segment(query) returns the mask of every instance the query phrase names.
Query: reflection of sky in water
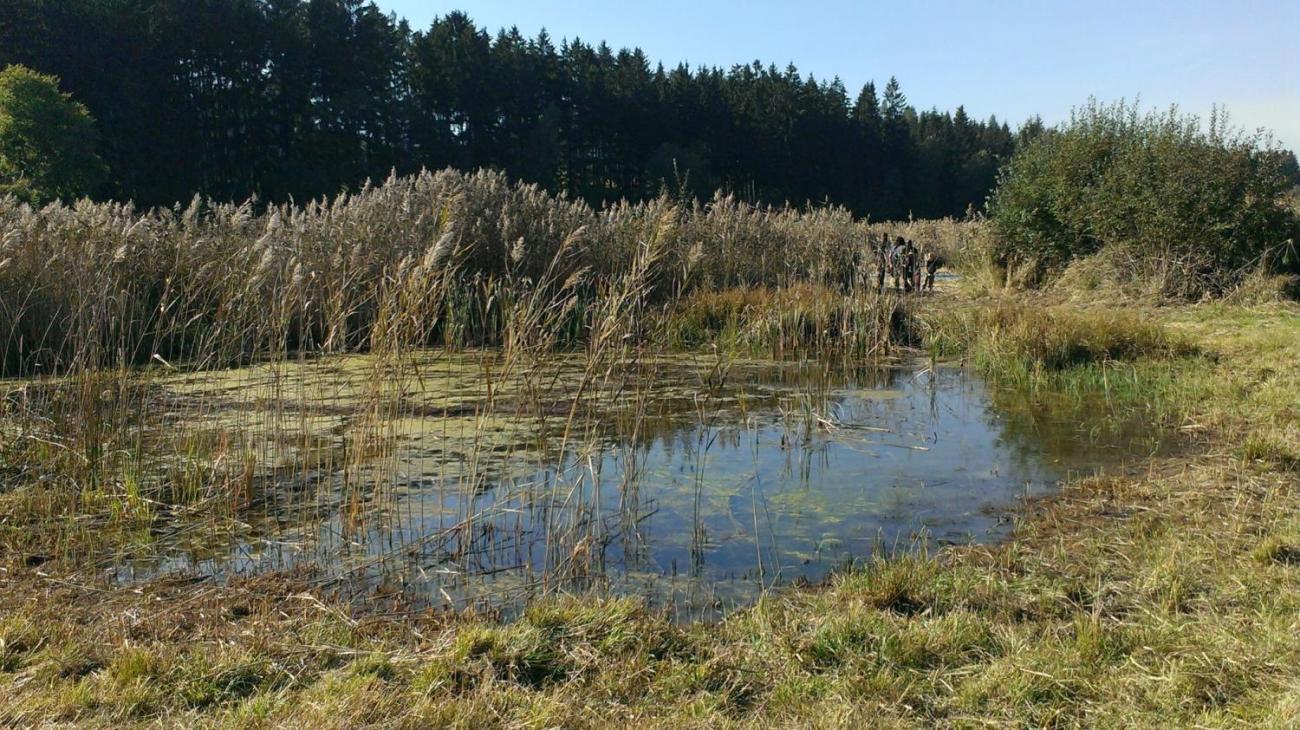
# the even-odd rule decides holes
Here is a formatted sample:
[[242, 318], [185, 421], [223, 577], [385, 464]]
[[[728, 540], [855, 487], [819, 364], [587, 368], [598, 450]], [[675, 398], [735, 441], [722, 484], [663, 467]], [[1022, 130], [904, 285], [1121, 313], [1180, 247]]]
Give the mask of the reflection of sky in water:
[[[796, 379], [746, 371], [740, 389], [757, 394], [743, 418], [736, 412], [734, 392], [699, 407], [675, 389], [635, 439], [609, 436], [601, 450], [572, 456], [563, 469], [530, 467], [520, 454], [479, 455], [479, 472], [514, 476], [479, 480], [473, 489], [461, 477], [469, 466], [430, 449], [416, 434], [390, 465], [400, 475], [395, 493], [372, 503], [385, 509], [384, 525], [345, 537], [336, 497], [306, 521], [287, 521], [315, 527], [276, 530], [273, 537], [244, 540], [231, 554], [203, 559], [182, 556], [143, 567], [145, 573], [188, 566], [204, 572], [242, 573], [301, 564], [314, 564], [352, 588], [397, 584], [438, 604], [487, 602], [510, 605], [542, 590], [597, 587], [617, 593], [641, 594], [695, 616], [752, 599], [764, 586], [824, 578], [830, 570], [880, 549], [909, 548], [923, 535], [931, 544], [994, 540], [1006, 530], [1005, 510], [1020, 497], [1045, 493], [1070, 470], [1087, 470], [1115, 458], [1080, 440], [1076, 425], [1004, 417], [990, 407], [982, 382], [958, 369], [932, 371], [887, 370], [824, 385], [825, 405], [816, 408]], [[131, 579], [132, 566], [121, 566], [122, 578]]]

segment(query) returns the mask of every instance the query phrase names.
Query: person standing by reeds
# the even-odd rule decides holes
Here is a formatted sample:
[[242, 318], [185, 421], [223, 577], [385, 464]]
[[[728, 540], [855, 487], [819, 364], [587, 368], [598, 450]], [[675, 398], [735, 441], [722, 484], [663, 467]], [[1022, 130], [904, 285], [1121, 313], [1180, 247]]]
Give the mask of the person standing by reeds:
[[924, 261], [925, 277], [923, 289], [933, 291], [934, 287], [935, 278], [937, 271], [943, 264], [942, 259], [932, 251], [927, 250], [924, 257]]
[[904, 263], [904, 253], [906, 248], [904, 239], [901, 236], [896, 238], [889, 251], [889, 265], [895, 290], [901, 293], [903, 289]]
[[902, 274], [904, 285], [904, 291], [909, 293], [915, 291], [918, 287], [919, 280], [918, 275], [918, 252], [913, 241], [907, 239], [900, 254]]
[[888, 234], [881, 233], [881, 238], [877, 241], [873, 241], [872, 245], [876, 269], [876, 290], [877, 294], [882, 294], [889, 266], [889, 239]]

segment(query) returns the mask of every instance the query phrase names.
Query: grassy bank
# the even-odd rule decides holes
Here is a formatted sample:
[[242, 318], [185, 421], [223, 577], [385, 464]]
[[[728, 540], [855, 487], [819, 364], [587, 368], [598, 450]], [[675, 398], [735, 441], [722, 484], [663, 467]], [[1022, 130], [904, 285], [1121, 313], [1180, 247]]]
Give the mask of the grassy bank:
[[[1300, 429], [1300, 308], [1290, 304], [1143, 309], [1127, 315], [1039, 298], [970, 301], [955, 295], [937, 298], [908, 330], [925, 337], [937, 357], [963, 357], [1021, 396], [1058, 408], [1105, 409], [1110, 419], [1152, 418], [1181, 441], [1172, 455], [1156, 455], [1131, 473], [1075, 481], [1056, 499], [1029, 507], [1012, 540], [994, 548], [955, 548], [930, 556], [907, 555], [863, 566], [825, 587], [776, 593], [717, 625], [678, 626], [632, 602], [562, 598], [536, 604], [510, 625], [464, 616], [401, 616], [400, 606], [349, 607], [318, 588], [309, 575], [270, 575], [222, 586], [170, 578], [135, 588], [114, 588], [77, 564], [77, 530], [58, 530], [60, 545], [44, 543], [42, 525], [22, 516], [60, 514], [55, 491], [10, 457], [0, 501], [0, 533], [6, 546], [0, 592], [0, 723], [27, 725], [44, 722], [266, 726], [430, 725], [583, 726], [635, 721], [677, 726], [937, 724], [1294, 726], [1300, 718], [1300, 506], [1297, 497]], [[789, 325], [757, 313], [790, 309], [725, 293], [699, 301], [673, 322], [683, 339], [775, 327], [781, 332], [823, 332], [827, 323], [853, 323], [852, 309], [820, 312], [813, 297], [798, 297], [810, 311]], [[80, 495], [86, 534], [103, 527]], [[130, 520], [104, 521], [126, 531]]]

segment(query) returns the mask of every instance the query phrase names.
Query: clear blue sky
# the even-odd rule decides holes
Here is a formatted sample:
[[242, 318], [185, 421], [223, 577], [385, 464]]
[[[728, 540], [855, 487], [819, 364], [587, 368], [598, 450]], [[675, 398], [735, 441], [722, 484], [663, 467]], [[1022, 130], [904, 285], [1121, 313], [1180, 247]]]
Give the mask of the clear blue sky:
[[895, 74], [913, 106], [953, 109], [961, 103], [979, 119], [993, 114], [1014, 124], [1038, 113], [1050, 124], [1066, 118], [1070, 109], [1093, 95], [1104, 101], [1140, 97], [1145, 107], [1178, 104], [1183, 110], [1206, 117], [1214, 103], [1226, 105], [1237, 126], [1271, 128], [1282, 143], [1300, 149], [1300, 0], [1234, 0], [1039, 2], [1024, 0], [975, 2], [891, 0], [887, 2], [835, 0], [721, 2], [717, 0], [652, 0], [644, 3], [607, 0], [376, 0], [381, 7], [409, 20], [414, 28], [425, 29], [433, 18], [459, 8], [492, 31], [514, 25], [530, 37], [545, 26], [557, 44], [564, 38], [642, 48], [653, 61], [727, 67], [756, 60], [794, 65], [822, 80], [840, 76], [852, 95], [867, 81], [883, 82]]

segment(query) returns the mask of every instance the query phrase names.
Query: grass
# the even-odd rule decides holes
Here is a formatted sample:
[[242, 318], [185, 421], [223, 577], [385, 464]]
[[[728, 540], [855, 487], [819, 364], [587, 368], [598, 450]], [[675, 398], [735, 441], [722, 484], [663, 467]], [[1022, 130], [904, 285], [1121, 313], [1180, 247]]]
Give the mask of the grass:
[[335, 602], [303, 576], [271, 575], [219, 586], [162, 580], [136, 590], [109, 587], [60, 560], [29, 568], [11, 552], [1, 577], [0, 678], [9, 692], [0, 721], [239, 726], [315, 725], [587, 726], [615, 722], [687, 726], [808, 725], [1169, 725], [1290, 727], [1300, 718], [1300, 512], [1293, 458], [1299, 410], [1300, 312], [1293, 304], [1147, 309], [1128, 317], [1038, 301], [984, 305], [952, 300], [945, 305], [992, 326], [972, 329], [966, 352], [999, 361], [1024, 365], [1000, 370], [1020, 390], [1031, 377], [1043, 393], [1103, 387], [1099, 367], [1126, 368], [1133, 385], [1117, 391], [1116, 402], [1162, 392], [1168, 425], [1196, 447], [1152, 459], [1133, 474], [1078, 480], [1025, 515], [1012, 540], [1000, 546], [897, 556], [843, 574], [825, 587], [777, 593], [717, 624], [678, 626], [634, 601], [564, 596], [540, 602], [509, 625], [463, 616], [396, 617]]
[[[0, 425], [0, 725], [358, 726], [809, 726], [1135, 725], [1292, 727], [1300, 721], [1300, 509], [1296, 489], [1300, 410], [1300, 307], [1283, 301], [1167, 307], [1000, 293], [991, 280], [925, 297], [878, 296], [845, 264], [868, 232], [931, 237], [955, 261], [981, 229], [949, 221], [864, 225], [837, 211], [754, 210], [728, 199], [687, 211], [665, 201], [593, 211], [493, 176], [442, 173], [391, 183], [342, 200], [266, 212], [228, 206], [142, 213], [117, 205], [32, 210], [0, 202], [0, 324], [5, 348]], [[602, 424], [641, 438], [654, 417], [645, 395], [659, 358], [674, 348], [709, 348], [689, 393], [705, 421], [734, 362], [747, 355], [875, 361], [912, 347], [983, 370], [1000, 408], [1040, 409], [1174, 443], [1120, 473], [1072, 481], [1053, 499], [1028, 505], [1011, 539], [1000, 546], [901, 552], [842, 573], [825, 586], [779, 591], [718, 623], [681, 625], [633, 600], [551, 594], [506, 624], [484, 614], [410, 611], [397, 590], [354, 602], [309, 571], [252, 575], [221, 584], [175, 575], [122, 586], [100, 571], [178, 541], [197, 554], [238, 540], [251, 521], [336, 516], [350, 540], [394, 508], [393, 486], [413, 424], [440, 423], [435, 462], [462, 468], [464, 504], [495, 462], [545, 459], [599, 442]], [[552, 511], [553, 549], [575, 573], [599, 529], [574, 481], [566, 512]], [[502, 512], [454, 514], [447, 545], [472, 545]], [[316, 472], [343, 475], [322, 487]]]
[[801, 357], [852, 357], [860, 360], [885, 359], [912, 341], [906, 304], [901, 298], [864, 292], [849, 293], [824, 285], [800, 284], [777, 288], [735, 288], [694, 292], [665, 306], [652, 339], [671, 348], [688, 349], [716, 345], [736, 354], [765, 356], [780, 360]]

